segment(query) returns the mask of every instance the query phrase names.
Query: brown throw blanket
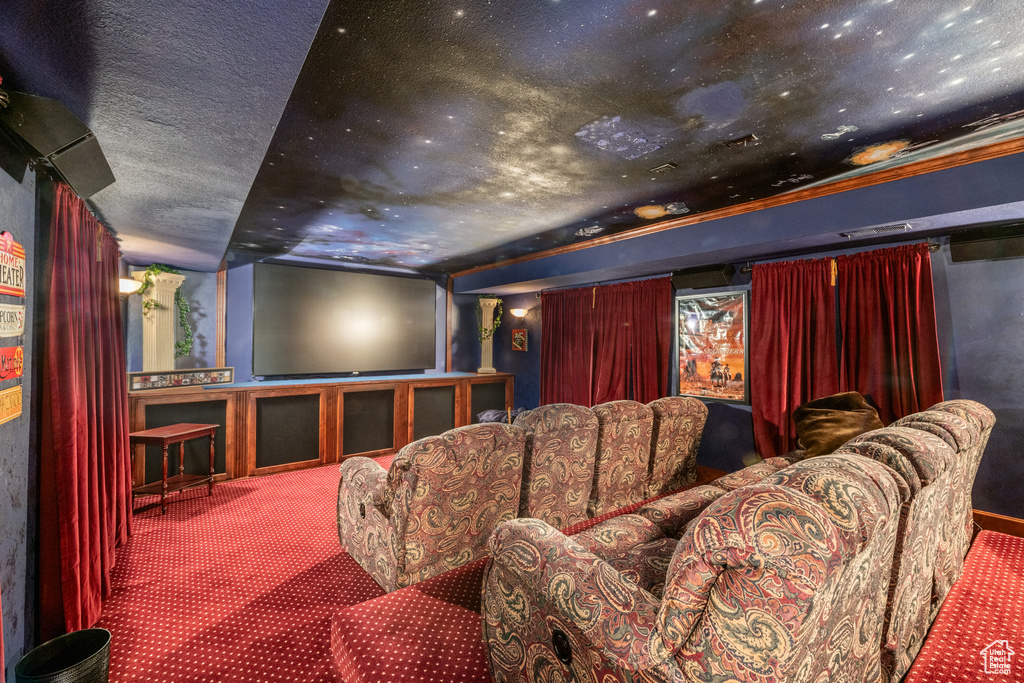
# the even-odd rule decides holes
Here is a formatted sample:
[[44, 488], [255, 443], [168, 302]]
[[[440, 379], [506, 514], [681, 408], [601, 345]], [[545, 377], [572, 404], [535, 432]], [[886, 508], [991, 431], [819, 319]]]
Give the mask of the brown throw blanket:
[[793, 413], [793, 417], [800, 442], [809, 457], [831, 453], [848, 440], [862, 433], [884, 427], [875, 409], [869, 405], [862, 395], [857, 392], [845, 392], [822, 398], [816, 399], [801, 405]]

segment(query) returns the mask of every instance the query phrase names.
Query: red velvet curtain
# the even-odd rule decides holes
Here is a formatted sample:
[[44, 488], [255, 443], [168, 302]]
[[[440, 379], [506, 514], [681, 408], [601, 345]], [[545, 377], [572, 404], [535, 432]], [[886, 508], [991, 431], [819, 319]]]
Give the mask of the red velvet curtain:
[[594, 346], [592, 327], [594, 290], [590, 288], [542, 292], [541, 393], [541, 404], [563, 402], [589, 406], [592, 377]]
[[670, 278], [657, 278], [630, 283], [633, 287], [633, 295], [630, 309], [632, 317], [631, 328], [634, 334], [632, 362], [632, 394], [635, 400], [646, 403], [668, 395], [673, 329], [673, 292]]
[[761, 457], [768, 458], [796, 449], [797, 439], [791, 416], [794, 409], [808, 400], [837, 393], [839, 389], [835, 327], [835, 296], [832, 284], [832, 259], [759, 264], [753, 267], [752, 286], [750, 349], [750, 382], [755, 443]]
[[630, 309], [632, 300], [631, 282], [597, 287], [594, 308], [594, 369], [589, 406], [627, 397], [627, 385], [632, 353], [632, 317]]
[[884, 424], [923, 409], [943, 400], [930, 256], [926, 242], [844, 256], [837, 258], [841, 327], [843, 336], [840, 365], [841, 391], [859, 391], [872, 399]]
[[[43, 469], [52, 472], [52, 483], [44, 473], [43, 486], [53, 486], [41, 495], [55, 497], [59, 552], [59, 587], [42, 584], [44, 621], [47, 617], [46, 594], [60, 595], [65, 630], [71, 631], [92, 626], [101, 616], [101, 600], [109, 593], [115, 546], [127, 540], [131, 519], [131, 483], [129, 451], [126, 370], [118, 286], [118, 244], [67, 186], [56, 184], [50, 234], [49, 264], [42, 380], [44, 418], [41, 425], [41, 456]], [[52, 527], [53, 521], [43, 521], [42, 528]]]
[[646, 403], [667, 394], [672, 328], [672, 291], [669, 277], [625, 283], [543, 293], [542, 305], [541, 403], [567, 402], [589, 406], [608, 401], [629, 398]]

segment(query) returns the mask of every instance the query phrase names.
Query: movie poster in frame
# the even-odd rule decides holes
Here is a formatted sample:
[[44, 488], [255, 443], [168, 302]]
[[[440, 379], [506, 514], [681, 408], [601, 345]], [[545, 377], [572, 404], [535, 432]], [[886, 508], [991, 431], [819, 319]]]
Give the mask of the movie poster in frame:
[[747, 404], [749, 400], [747, 344], [748, 332], [748, 291], [731, 291], [676, 297], [675, 312], [678, 351], [677, 364], [679, 395], [694, 396], [702, 399]]

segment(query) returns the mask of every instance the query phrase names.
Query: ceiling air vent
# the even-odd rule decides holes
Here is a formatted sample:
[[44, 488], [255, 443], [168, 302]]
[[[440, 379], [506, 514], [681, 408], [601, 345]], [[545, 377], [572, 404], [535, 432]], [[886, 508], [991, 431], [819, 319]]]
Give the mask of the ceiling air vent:
[[908, 223], [899, 224], [869, 228], [855, 231], [838, 233], [843, 237], [851, 239], [856, 238], [899, 233], [907, 232], [913, 230], [913, 226]]

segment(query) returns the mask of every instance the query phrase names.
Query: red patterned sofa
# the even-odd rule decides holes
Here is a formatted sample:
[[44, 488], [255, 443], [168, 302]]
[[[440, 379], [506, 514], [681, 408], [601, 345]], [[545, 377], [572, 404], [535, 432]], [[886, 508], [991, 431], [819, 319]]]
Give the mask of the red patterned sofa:
[[706, 405], [695, 397], [663, 397], [647, 404], [652, 409], [652, 441], [646, 497], [650, 498], [677, 490], [696, 481], [696, 459], [708, 413]]
[[520, 414], [513, 423], [525, 432], [526, 444], [519, 516], [540, 519], [557, 528], [562, 529], [587, 518], [587, 507], [593, 483], [598, 433], [598, 418], [591, 409], [573, 404], [559, 403], [545, 405]]
[[337, 513], [340, 545], [388, 592], [469, 563], [485, 554], [488, 536], [502, 522], [515, 518], [519, 509], [525, 435], [520, 428], [495, 422], [456, 428], [442, 434], [415, 441], [399, 450], [387, 471], [371, 459], [356, 456], [342, 462]]
[[519, 519], [500, 525], [490, 540], [492, 559], [485, 575], [483, 604], [490, 665], [494, 681], [739, 681], [882, 680], [879, 643], [902, 500], [895, 478], [883, 465], [864, 458], [825, 456], [797, 464], [754, 485], [727, 492], [716, 487], [701, 487], [666, 498], [637, 515], [617, 517], [571, 539], [539, 520]]

